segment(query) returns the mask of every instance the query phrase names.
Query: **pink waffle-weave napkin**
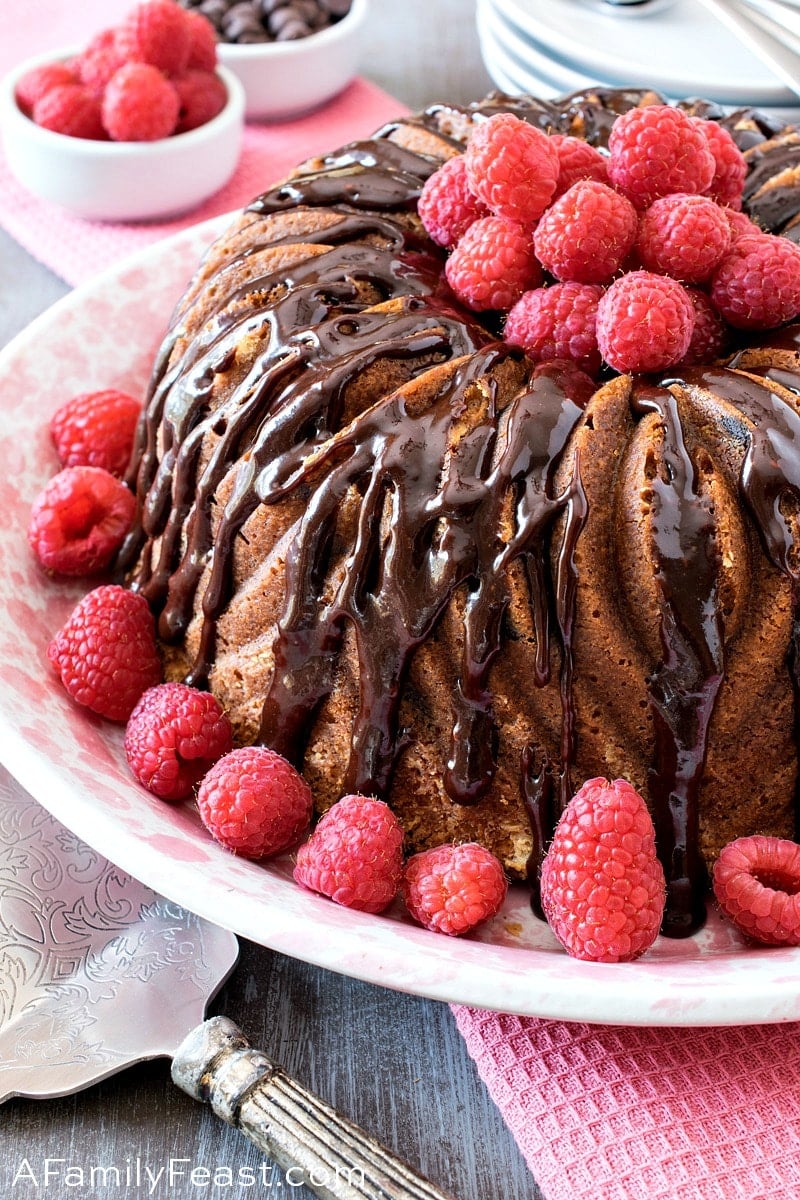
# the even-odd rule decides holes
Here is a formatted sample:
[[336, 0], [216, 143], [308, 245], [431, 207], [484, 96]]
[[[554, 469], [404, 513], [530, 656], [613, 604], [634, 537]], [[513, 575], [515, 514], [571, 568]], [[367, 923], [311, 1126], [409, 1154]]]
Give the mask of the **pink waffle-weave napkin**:
[[546, 1200], [797, 1200], [800, 1190], [800, 1024], [766, 1026], [690, 1029], [655, 1029], [601, 1026], [517, 1017], [454, 1006], [455, 1019], [480, 1074], [525, 1157]]

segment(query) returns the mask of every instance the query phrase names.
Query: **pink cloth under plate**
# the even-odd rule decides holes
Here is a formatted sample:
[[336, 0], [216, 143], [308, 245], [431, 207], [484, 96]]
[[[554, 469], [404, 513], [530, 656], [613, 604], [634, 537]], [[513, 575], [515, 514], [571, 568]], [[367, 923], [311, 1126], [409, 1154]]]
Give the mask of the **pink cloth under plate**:
[[656, 1029], [602, 1026], [519, 1017], [454, 1006], [455, 1019], [481, 1075], [531, 1169], [546, 1200], [797, 1200], [800, 1191], [800, 1023], [744, 1027]]
[[[796, 1024], [722, 1029], [650, 1029], [597, 1026], [518, 1017], [453, 1006], [456, 1021], [482, 1077], [520, 1147], [546, 1200], [795, 1200], [800, 1193], [800, 1028]], [[287, 124], [247, 126], [241, 164], [229, 184], [199, 208], [177, 221], [134, 225], [90, 223], [68, 216], [23, 192], [0, 157], [0, 224], [33, 254], [71, 284], [77, 284], [134, 251], [189, 225], [237, 208], [303, 158], [364, 135], [403, 110], [395, 100], [360, 78], [323, 110]], [[55, 0], [0, 1], [0, 74], [31, 54], [82, 43], [94, 30], [112, 23], [130, 7], [130, 0], [83, 0], [77, 5]]]

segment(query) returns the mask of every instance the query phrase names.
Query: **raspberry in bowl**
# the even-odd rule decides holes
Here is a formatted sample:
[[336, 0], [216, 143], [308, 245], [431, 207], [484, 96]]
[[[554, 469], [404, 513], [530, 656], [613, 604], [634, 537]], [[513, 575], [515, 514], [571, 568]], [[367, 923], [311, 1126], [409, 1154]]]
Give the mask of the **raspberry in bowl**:
[[[160, 56], [158, 39], [143, 48], [136, 39], [137, 18], [155, 11], [179, 14], [180, 21], [191, 17], [170, 0], [144, 0], [115, 29], [101, 30], [89, 45], [23, 62], [0, 83], [0, 125], [5, 153], [13, 175], [27, 190], [83, 219], [106, 221], [158, 220], [191, 210], [226, 183], [238, 163], [244, 120], [244, 93], [236, 76], [210, 59], [197, 68], [187, 52], [179, 62], [165, 62]], [[177, 45], [173, 30], [167, 45]]]

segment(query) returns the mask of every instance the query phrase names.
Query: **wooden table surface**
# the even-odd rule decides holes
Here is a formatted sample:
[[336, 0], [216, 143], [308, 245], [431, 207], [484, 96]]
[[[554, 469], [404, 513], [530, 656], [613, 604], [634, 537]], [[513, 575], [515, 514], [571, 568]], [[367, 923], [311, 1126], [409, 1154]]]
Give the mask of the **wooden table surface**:
[[[255, 1044], [263, 1046], [294, 1075], [461, 1200], [536, 1200], [541, 1195], [470, 1061], [447, 1006], [383, 989], [298, 962], [253, 944], [242, 943], [239, 965], [211, 1008], [235, 1019]], [[301, 1200], [313, 1195], [305, 1186], [292, 1186], [272, 1164], [261, 1171], [262, 1156], [238, 1134], [172, 1086], [165, 1059], [132, 1068], [73, 1097], [49, 1101], [10, 1100], [0, 1115], [0, 1197], [152, 1197], [179, 1200], [287, 1193]], [[491, 85], [480, 61], [471, 0], [374, 0], [365, 40], [362, 72], [413, 108], [444, 97], [461, 102], [482, 95]], [[0, 345], [68, 290], [66, 285], [0, 231]], [[194, 1167], [251, 1169], [259, 1183], [253, 1187], [199, 1186], [187, 1174]], [[146, 1180], [145, 1166], [163, 1177], [152, 1190]], [[53, 1160], [48, 1182], [44, 1174], [47, 1159]]]

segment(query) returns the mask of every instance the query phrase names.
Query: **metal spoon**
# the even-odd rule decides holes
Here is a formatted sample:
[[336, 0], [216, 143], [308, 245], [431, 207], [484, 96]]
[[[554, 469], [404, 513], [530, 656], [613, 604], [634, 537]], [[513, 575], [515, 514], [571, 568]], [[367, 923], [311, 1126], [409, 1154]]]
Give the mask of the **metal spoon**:
[[740, 0], [699, 0], [702, 4], [730, 29], [741, 42], [750, 49], [796, 94], [800, 97], [800, 39], [770, 17], [762, 10], [748, 5]]
[[[748, 0], [698, 0], [702, 4], [733, 32], [740, 42], [751, 50], [796, 94], [800, 97], [800, 38], [775, 20], [765, 10], [767, 2], [798, 13], [798, 7], [789, 0], [764, 0], [764, 5]], [[653, 4], [655, 0], [602, 0], [611, 7], [641, 6]]]

